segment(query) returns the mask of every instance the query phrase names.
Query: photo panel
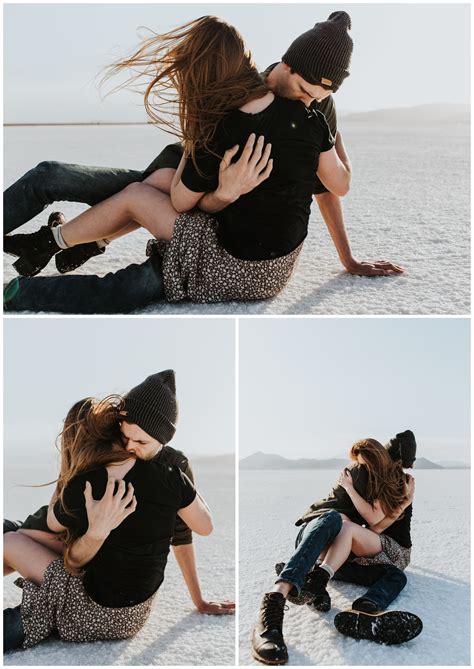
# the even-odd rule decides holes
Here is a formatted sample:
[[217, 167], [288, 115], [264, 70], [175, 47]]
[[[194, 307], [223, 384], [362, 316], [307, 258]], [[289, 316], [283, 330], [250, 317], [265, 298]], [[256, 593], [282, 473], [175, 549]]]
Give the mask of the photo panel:
[[4, 417], [4, 467], [5, 561], [14, 572], [4, 581], [4, 606], [10, 609], [11, 623], [6, 629], [6, 642], [23, 646], [4, 655], [4, 665], [234, 665], [234, 596], [235, 581], [235, 325], [232, 320], [194, 319], [38, 319], [7, 319], [4, 325], [5, 394]]
[[240, 632], [240, 665], [274, 662], [303, 665], [437, 665], [470, 663], [470, 321], [466, 319], [338, 319], [244, 320], [240, 325], [239, 570]]

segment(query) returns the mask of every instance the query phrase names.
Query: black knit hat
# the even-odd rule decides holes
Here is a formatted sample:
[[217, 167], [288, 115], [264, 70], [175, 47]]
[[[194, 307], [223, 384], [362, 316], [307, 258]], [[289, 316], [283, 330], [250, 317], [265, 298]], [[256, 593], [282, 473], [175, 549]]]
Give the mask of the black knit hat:
[[390, 454], [393, 460], [401, 460], [404, 468], [412, 468], [416, 457], [416, 452], [417, 446], [414, 434], [411, 430], [407, 430], [398, 434], [388, 442], [385, 447]]
[[125, 420], [131, 423], [135, 423], [149, 435], [158, 441], [163, 445], [169, 442], [175, 434], [178, 410], [176, 398], [175, 375], [174, 370], [166, 370], [149, 376], [140, 384], [130, 390], [125, 397], [124, 409], [126, 413]]
[[310, 84], [323, 84], [330, 87], [335, 92], [349, 74], [348, 70], [353, 49], [353, 42], [347, 31], [351, 28], [351, 18], [345, 11], [336, 11], [331, 14], [327, 21], [318, 23], [311, 29], [296, 38], [282, 57], [282, 61], [286, 64]]

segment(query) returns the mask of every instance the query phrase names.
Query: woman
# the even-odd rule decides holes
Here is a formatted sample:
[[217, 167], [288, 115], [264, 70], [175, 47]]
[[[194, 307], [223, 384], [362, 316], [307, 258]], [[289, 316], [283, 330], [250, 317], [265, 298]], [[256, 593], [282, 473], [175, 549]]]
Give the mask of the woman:
[[[268, 298], [279, 292], [289, 279], [307, 231], [315, 172], [327, 188], [340, 195], [348, 191], [350, 179], [350, 166], [339, 159], [324, 116], [306, 108], [299, 100], [276, 97], [267, 87], [246, 52], [241, 37], [232, 27], [213, 17], [203, 17], [181, 28], [148, 41], [131, 57], [112, 68], [112, 73], [130, 67], [149, 79], [145, 94], [145, 106], [153, 121], [172, 129], [181, 139], [185, 153], [177, 170], [161, 170], [142, 183], [135, 183], [66, 224], [53, 229], [45, 228], [32, 235], [15, 235], [5, 239], [5, 251], [21, 255], [15, 265], [20, 274], [31, 276], [39, 272], [57, 252], [60, 270], [74, 266], [75, 246], [109, 240], [141, 226], [150, 231], [156, 239], [166, 243], [163, 260], [165, 296], [170, 301], [189, 299], [200, 302]], [[328, 96], [348, 74], [352, 42], [347, 32], [351, 21], [345, 12], [336, 12], [314, 28], [334, 37], [333, 67], [337, 69], [338, 82], [311, 84], [311, 93], [320, 100]], [[166, 119], [171, 90], [175, 90], [179, 128], [173, 118]], [[249, 179], [243, 185], [238, 177], [242, 164]], [[197, 207], [201, 212], [185, 213]], [[88, 250], [82, 245], [78, 255]]]
[[[252, 649], [255, 658], [265, 663], [280, 664], [287, 662], [288, 655], [282, 632], [285, 599], [297, 604], [310, 603], [317, 611], [329, 611], [332, 603], [325, 586], [352, 553], [356, 562], [367, 565], [374, 563], [390, 563], [403, 570], [409, 565], [411, 548], [401, 545], [391, 537], [381, 533], [402, 517], [413, 501], [414, 489], [414, 479], [403, 471], [401, 459], [393, 459], [387, 449], [374, 439], [365, 439], [355, 443], [348, 454], [360, 467], [353, 469], [344, 469], [339, 477], [338, 486], [344, 494], [336, 490], [332, 498], [313, 504], [297, 524], [304, 523], [296, 542], [296, 549], [288, 562], [276, 565], [278, 578], [272, 591], [265, 594], [261, 605], [259, 622], [253, 632]], [[349, 497], [355, 510], [354, 517], [360, 519], [360, 524], [349, 519], [348, 515], [337, 510], [343, 508], [350, 512], [345, 496]], [[355, 488], [354, 479], [361, 483], [360, 472], [366, 476], [364, 498]]]
[[98, 403], [89, 398], [74, 405], [67, 416], [61, 436], [61, 467], [56, 489], [49, 506], [48, 524], [54, 535], [34, 530], [21, 530], [4, 535], [4, 573], [19, 572], [22, 577], [15, 582], [24, 589], [20, 615], [18, 608], [5, 611], [5, 651], [18, 647], [28, 648], [57, 631], [63, 640], [78, 641], [127, 638], [138, 632], [148, 618], [156, 592], [161, 585], [177, 514], [197, 533], [207, 535], [212, 529], [210, 513], [187, 477], [178, 469], [152, 459], [140, 459], [123, 447], [121, 430], [127, 399], [112, 395]]

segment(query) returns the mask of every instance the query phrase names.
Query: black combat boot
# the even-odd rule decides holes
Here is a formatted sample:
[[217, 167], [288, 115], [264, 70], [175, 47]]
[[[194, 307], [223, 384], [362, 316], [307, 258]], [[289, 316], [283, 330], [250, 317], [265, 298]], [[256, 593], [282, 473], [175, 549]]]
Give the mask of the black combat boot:
[[[307, 574], [306, 580], [299, 595], [295, 588], [287, 595], [287, 599], [291, 603], [298, 605], [309, 604], [318, 611], [326, 612], [330, 610], [331, 606], [331, 600], [326, 588], [327, 583], [329, 579], [329, 574], [318, 567]], [[280, 575], [286, 564], [282, 562], [275, 564], [275, 571], [277, 575]], [[319, 572], [323, 572], [321, 575]]]
[[62, 274], [75, 270], [93, 257], [103, 254], [106, 249], [105, 245], [100, 247], [97, 242], [91, 242], [77, 245], [60, 251], [55, 257], [55, 263], [58, 271]]
[[308, 602], [312, 608], [318, 611], [327, 612], [331, 609], [331, 599], [326, 587], [330, 577], [328, 572], [320, 567], [318, 567], [309, 572], [308, 574], [301, 594], [307, 593], [313, 597], [312, 601]]
[[23, 523], [20, 521], [12, 521], [4, 518], [3, 523], [3, 534], [10, 532], [14, 532], [21, 528]]
[[3, 614], [4, 653], [20, 647], [23, 643], [25, 637], [19, 604], [17, 607], [4, 609]]
[[288, 660], [288, 652], [283, 637], [282, 630], [285, 607], [285, 599], [282, 593], [275, 592], [265, 593], [260, 608], [258, 622], [252, 633], [252, 653], [253, 657], [263, 663], [270, 665], [278, 665], [285, 664]]
[[[4, 252], [15, 257], [19, 257], [28, 251], [31, 245], [31, 234], [20, 233], [13, 235], [4, 235]], [[52, 212], [48, 219], [47, 226], [51, 228], [56, 227], [66, 222], [62, 212]]]
[[334, 624], [337, 630], [343, 634], [356, 639], [363, 639], [389, 645], [407, 642], [420, 634], [423, 628], [421, 619], [414, 614], [402, 611], [391, 611], [375, 613], [367, 613], [349, 610], [338, 613], [334, 619]]
[[[24, 244], [24, 249], [19, 258], [13, 265], [17, 272], [22, 276], [31, 277], [37, 274], [48, 264], [50, 260], [57, 252], [61, 250], [54, 238], [52, 230], [48, 225], [43, 225], [37, 232], [26, 235], [22, 235]], [[14, 235], [9, 238], [14, 241], [17, 235]], [[6, 239], [4, 237], [4, 244]]]

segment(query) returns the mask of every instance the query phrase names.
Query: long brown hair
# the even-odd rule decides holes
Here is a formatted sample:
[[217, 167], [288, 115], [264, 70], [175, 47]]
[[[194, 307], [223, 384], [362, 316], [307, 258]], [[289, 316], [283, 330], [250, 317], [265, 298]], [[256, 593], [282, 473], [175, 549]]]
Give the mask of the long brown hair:
[[405, 485], [406, 478], [400, 461], [394, 462], [386, 449], [375, 439], [364, 439], [355, 443], [352, 447], [349, 454], [351, 459], [357, 461], [358, 456], [361, 456], [369, 475], [366, 496], [367, 501], [372, 504], [378, 500], [385, 515], [392, 516], [399, 514], [401, 504], [407, 500]]
[[204, 16], [164, 34], [153, 33], [152, 37], [143, 41], [140, 47], [129, 57], [117, 62], [106, 69], [102, 83], [123, 70], [131, 70], [133, 74], [123, 83], [112, 90], [128, 87], [143, 79], [147, 81], [144, 93], [145, 109], [152, 122], [165, 127], [181, 139], [186, 154], [194, 159], [197, 145], [213, 153], [211, 144], [218, 122], [230, 112], [250, 101], [264, 96], [270, 90], [259, 74], [239, 32], [221, 19], [211, 16]]
[[[122, 419], [120, 412], [123, 407], [123, 397], [119, 395], [111, 395], [97, 402], [92, 398], [83, 399], [73, 405], [66, 416], [63, 429], [59, 436], [60, 468], [56, 492], [66, 513], [71, 513], [65, 502], [64, 495], [66, 487], [76, 475], [129, 459], [133, 456], [124, 449], [120, 449], [121, 440], [120, 423]], [[60, 535], [65, 546], [64, 559], [65, 566], [72, 574], [78, 571], [72, 567], [69, 560], [69, 553], [71, 545], [79, 536], [77, 531], [67, 529]]]

